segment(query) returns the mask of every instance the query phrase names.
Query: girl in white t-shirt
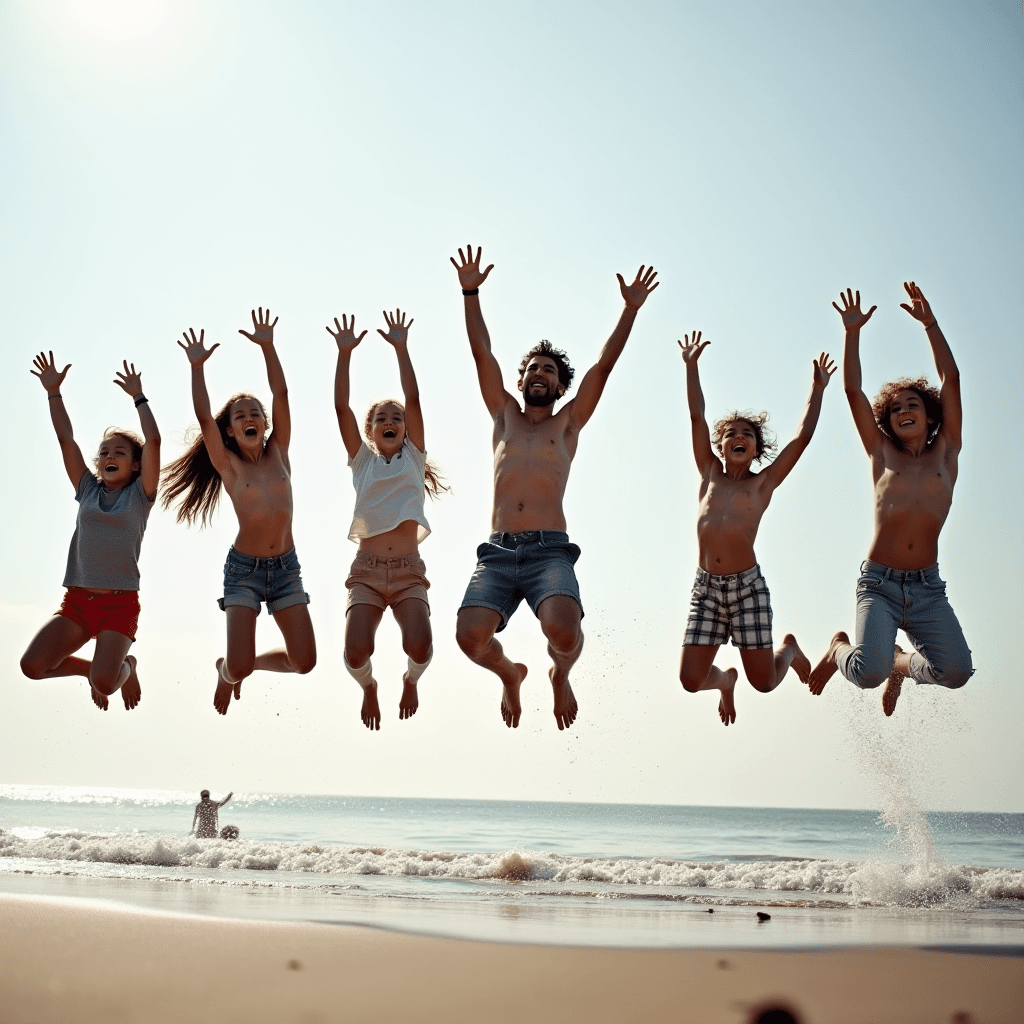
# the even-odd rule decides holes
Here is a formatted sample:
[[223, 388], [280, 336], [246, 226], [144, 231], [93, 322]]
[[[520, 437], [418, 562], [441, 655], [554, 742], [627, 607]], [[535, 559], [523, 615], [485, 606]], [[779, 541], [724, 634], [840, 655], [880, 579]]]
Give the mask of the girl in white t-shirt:
[[357, 497], [349, 537], [360, 546], [345, 584], [349, 590], [345, 634], [345, 666], [364, 691], [360, 718], [369, 730], [380, 729], [380, 709], [371, 664], [375, 635], [386, 608], [391, 607], [400, 628], [408, 664], [399, 707], [401, 719], [411, 718], [418, 708], [417, 682], [432, 658], [432, 639], [424, 562], [419, 557], [418, 544], [431, 532], [423, 510], [425, 491], [435, 497], [446, 489], [425, 454], [424, 431], [417, 384], [407, 347], [408, 330], [414, 322], [397, 309], [394, 315], [384, 312], [389, 331], [377, 331], [396, 351], [405, 404], [390, 400], [373, 403], [367, 414], [362, 435], [349, 403], [351, 354], [366, 334], [354, 335], [354, 317], [335, 318], [335, 331], [327, 327], [339, 346], [334, 398], [340, 430], [349, 458]]

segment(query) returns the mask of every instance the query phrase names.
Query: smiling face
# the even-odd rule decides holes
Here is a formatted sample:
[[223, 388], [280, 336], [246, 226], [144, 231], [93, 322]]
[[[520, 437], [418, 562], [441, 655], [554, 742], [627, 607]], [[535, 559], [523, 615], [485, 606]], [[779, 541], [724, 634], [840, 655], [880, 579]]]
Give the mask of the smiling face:
[[254, 398], [245, 397], [232, 402], [229, 412], [226, 430], [228, 435], [235, 439], [241, 451], [262, 451], [268, 424], [263, 408], [260, 402]]
[[526, 405], [540, 407], [551, 405], [561, 397], [565, 389], [559, 381], [558, 364], [551, 358], [540, 354], [532, 357], [523, 371], [518, 384], [519, 389], [523, 392]]
[[927, 438], [932, 421], [927, 415], [925, 404], [921, 396], [914, 389], [902, 389], [893, 396], [889, 408], [889, 423], [893, 434], [904, 445]]
[[389, 459], [401, 449], [406, 436], [405, 410], [397, 403], [388, 401], [375, 406], [369, 419], [370, 436], [374, 446], [379, 453]]
[[758, 441], [757, 434], [752, 424], [743, 419], [735, 419], [726, 424], [722, 430], [718, 444], [719, 450], [727, 468], [748, 468], [758, 453]]
[[119, 434], [113, 434], [104, 438], [99, 447], [95, 464], [98, 476], [107, 490], [118, 490], [130, 483], [134, 474], [140, 470], [140, 463], [134, 456], [134, 447], [131, 441]]

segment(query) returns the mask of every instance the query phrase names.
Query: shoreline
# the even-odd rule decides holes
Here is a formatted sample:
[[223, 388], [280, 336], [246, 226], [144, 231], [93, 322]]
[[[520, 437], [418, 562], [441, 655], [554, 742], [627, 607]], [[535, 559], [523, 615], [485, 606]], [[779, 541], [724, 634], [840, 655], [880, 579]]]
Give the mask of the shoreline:
[[590, 1024], [624, 1019], [741, 1023], [755, 1007], [771, 1002], [789, 1006], [805, 1024], [886, 1019], [933, 1024], [966, 1013], [977, 1022], [1014, 1022], [1024, 1001], [1024, 959], [1019, 951], [900, 948], [794, 950], [704, 949], [653, 950], [525, 945], [431, 937], [358, 926], [223, 919], [127, 909], [52, 897], [0, 894], [0, 983], [4, 1022], [109, 1021], [245, 1021], [250, 1024], [341, 1019], [492, 1022], [586, 1020]]

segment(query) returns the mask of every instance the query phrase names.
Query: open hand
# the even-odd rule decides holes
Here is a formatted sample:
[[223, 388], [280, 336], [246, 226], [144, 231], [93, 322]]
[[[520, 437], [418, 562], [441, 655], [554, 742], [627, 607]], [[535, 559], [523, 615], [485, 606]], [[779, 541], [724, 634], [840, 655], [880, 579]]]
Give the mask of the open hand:
[[685, 364], [695, 363], [705, 348], [710, 344], [710, 340], [705, 341], [701, 341], [702, 332], [696, 331], [692, 335], [684, 334], [685, 342], [676, 340], [682, 352], [682, 357]]
[[193, 328], [187, 332], [183, 332], [184, 344], [180, 339], [176, 342], [185, 352], [191, 366], [203, 365], [220, 343], [216, 343], [207, 350], [204, 345], [205, 330], [201, 330], [200, 336], [197, 341]]
[[336, 330], [332, 331], [328, 325], [325, 329], [335, 338], [339, 351], [352, 351], [361, 341], [366, 333], [366, 329], [357, 337], [354, 332], [355, 322], [354, 314], [350, 318], [343, 314], [341, 325], [336, 317], [334, 320]]
[[262, 306], [258, 311], [258, 319], [256, 310], [251, 311], [253, 326], [253, 334], [240, 329], [239, 333], [260, 346], [273, 344], [273, 331], [279, 318], [275, 318], [271, 324], [270, 319], [270, 310], [267, 309], [265, 315]]
[[842, 317], [844, 328], [858, 330], [870, 319], [877, 306], [873, 306], [864, 314], [859, 307], [861, 302], [859, 289], [856, 293], [856, 298], [851, 290], [847, 289], [846, 295], [840, 292], [840, 298], [843, 303], [842, 309], [833, 301], [832, 305]]
[[67, 364], [62, 371], [57, 371], [52, 350], [47, 358], [46, 352], [40, 352], [33, 360], [33, 365], [37, 368], [30, 371], [33, 375], [39, 377], [41, 383], [48, 394], [57, 394], [61, 385], [71, 365]]
[[634, 310], [638, 310], [644, 303], [649, 294], [656, 288], [660, 282], [655, 282], [656, 272], [652, 267], [641, 265], [635, 279], [630, 285], [626, 285], [621, 275], [616, 274], [619, 283], [622, 296], [627, 306]]
[[120, 371], [116, 371], [116, 378], [113, 382], [123, 389], [130, 397], [135, 397], [142, 393], [141, 373], [135, 370], [134, 363], [130, 365], [130, 369], [126, 359], [123, 363], [123, 373]]
[[378, 328], [378, 333], [387, 341], [394, 346], [406, 344], [408, 331], [414, 321], [410, 319], [407, 325], [405, 322], [406, 314], [397, 308], [393, 317], [385, 309], [383, 313], [389, 329], [386, 333]]
[[901, 303], [901, 308], [905, 309], [912, 316], [926, 325], [930, 325], [935, 322], [935, 318], [925, 297], [914, 281], [904, 283], [904, 287], [911, 300], [911, 304]]
[[822, 352], [818, 358], [813, 361], [813, 386], [823, 389], [827, 386], [832, 375], [836, 369], [836, 365], [828, 353]]
[[479, 245], [474, 259], [472, 245], [467, 245], [466, 256], [461, 248], [458, 251], [460, 263], [456, 263], [455, 258], [451, 256], [450, 260], [458, 273], [461, 288], [468, 291], [479, 287], [486, 279], [493, 267], [491, 263], [484, 271], [480, 271], [482, 249]]

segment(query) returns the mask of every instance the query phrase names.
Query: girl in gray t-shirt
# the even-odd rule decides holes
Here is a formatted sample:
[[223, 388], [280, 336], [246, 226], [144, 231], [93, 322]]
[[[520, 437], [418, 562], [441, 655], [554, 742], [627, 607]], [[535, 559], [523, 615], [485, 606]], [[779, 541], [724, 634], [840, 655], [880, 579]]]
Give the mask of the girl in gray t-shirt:
[[[60, 390], [71, 364], [57, 371], [52, 351], [34, 357], [34, 371], [47, 393], [51, 418], [61, 449], [66, 473], [75, 488], [79, 509], [64, 581], [66, 592], [60, 609], [35, 636], [21, 660], [21, 669], [28, 678], [37, 679], [82, 675], [90, 681], [93, 703], [106, 711], [109, 696], [120, 689], [127, 710], [135, 708], [142, 697], [134, 656], [127, 654], [135, 638], [139, 614], [139, 580], [138, 560], [147, 521], [155, 500], [160, 470], [160, 437], [154, 416], [142, 389], [141, 374], [125, 361], [114, 382], [133, 399], [139, 417], [144, 439], [129, 431], [110, 429], [104, 434], [92, 470], [87, 464], [76, 441]], [[72, 656], [92, 638], [97, 640], [92, 660]]]

